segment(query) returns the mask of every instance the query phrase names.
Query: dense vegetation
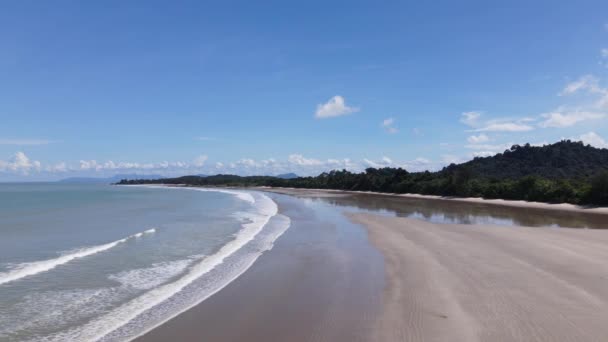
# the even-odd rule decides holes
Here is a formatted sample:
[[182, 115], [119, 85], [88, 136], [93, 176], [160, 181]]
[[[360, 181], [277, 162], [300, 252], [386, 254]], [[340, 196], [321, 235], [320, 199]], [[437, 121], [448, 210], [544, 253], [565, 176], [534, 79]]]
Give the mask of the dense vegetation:
[[550, 202], [565, 202], [579, 204], [608, 205], [608, 149], [598, 149], [579, 142], [566, 141], [540, 147], [515, 145], [504, 152], [491, 157], [477, 158], [462, 164], [452, 164], [436, 172], [410, 172], [401, 168], [369, 168], [361, 173], [354, 173], [346, 170], [326, 172], [314, 177], [301, 177], [288, 179], [266, 176], [241, 177], [232, 175], [220, 175], [204, 177], [194, 176], [155, 180], [123, 180], [118, 184], [147, 184], [151, 183], [180, 184], [203, 186], [264, 186], [331, 189], [396, 193], [414, 193], [447, 196], [477, 197]]

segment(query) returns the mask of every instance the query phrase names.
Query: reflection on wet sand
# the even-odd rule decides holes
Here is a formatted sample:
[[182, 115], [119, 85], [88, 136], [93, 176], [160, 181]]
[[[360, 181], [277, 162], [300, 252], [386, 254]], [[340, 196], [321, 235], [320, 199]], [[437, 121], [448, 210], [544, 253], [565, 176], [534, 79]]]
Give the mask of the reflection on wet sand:
[[[534, 208], [522, 208], [478, 203], [452, 202], [444, 200], [388, 196], [379, 194], [325, 193], [321, 191], [306, 191], [300, 192], [291, 190], [289, 194], [301, 197], [305, 197], [317, 201], [322, 201], [337, 206], [362, 210], [401, 217], [415, 218], [437, 223], [510, 225], [536, 227], [551, 227], [592, 228], [597, 229], [608, 228], [608, 216], [599, 214], [572, 212]], [[285, 192], [278, 189], [272, 189], [273, 192]]]

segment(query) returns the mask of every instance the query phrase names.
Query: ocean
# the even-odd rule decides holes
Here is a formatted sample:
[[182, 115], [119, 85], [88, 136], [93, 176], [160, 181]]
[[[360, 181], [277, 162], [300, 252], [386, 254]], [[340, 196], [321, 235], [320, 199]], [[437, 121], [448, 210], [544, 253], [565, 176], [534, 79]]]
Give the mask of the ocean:
[[290, 225], [289, 217], [279, 214], [276, 203], [267, 195], [253, 191], [209, 189], [46, 183], [0, 184], [0, 341], [126, 341], [139, 336], [202, 301], [221, 289], [245, 271], [264, 252], [272, 248], [274, 242]]

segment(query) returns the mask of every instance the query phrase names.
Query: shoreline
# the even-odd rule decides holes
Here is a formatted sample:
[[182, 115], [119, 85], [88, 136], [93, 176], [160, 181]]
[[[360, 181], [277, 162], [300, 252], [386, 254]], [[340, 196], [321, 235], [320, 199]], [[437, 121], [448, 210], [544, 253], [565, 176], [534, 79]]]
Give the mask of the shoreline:
[[404, 194], [392, 193], [386, 193], [367, 191], [354, 191], [346, 190], [324, 189], [292, 188], [270, 187], [256, 187], [252, 188], [264, 191], [294, 195], [310, 193], [311, 194], [317, 193], [336, 194], [366, 194], [370, 195], [403, 198], [429, 200], [475, 204], [485, 204], [489, 205], [516, 208], [550, 210], [591, 214], [608, 215], [608, 207], [588, 207], [567, 203], [559, 203], [531, 202], [520, 200], [489, 199], [470, 197], [448, 197], [432, 195], [413, 194], [409, 193]]
[[242, 274], [210, 297], [133, 340], [144, 342], [163, 342], [168, 340], [191, 341], [249, 341], [253, 342], [278, 341], [370, 341], [371, 325], [381, 310], [380, 303], [383, 285], [383, 269], [382, 256], [369, 242], [364, 229], [327, 205], [311, 207], [296, 197], [277, 194], [270, 194], [279, 207], [279, 214], [291, 218], [291, 226], [274, 243], [272, 249], [265, 252]]
[[[383, 215], [378, 211], [367, 211], [365, 204], [355, 212], [343, 210], [353, 204], [347, 199], [357, 197], [361, 202], [383, 206], [398, 202], [405, 206], [412, 202], [394, 200], [408, 196], [349, 191], [272, 188], [230, 188], [268, 192], [279, 206], [279, 212], [292, 218], [292, 225], [267, 253], [263, 254], [246, 272], [211, 297], [140, 337], [136, 341], [154, 342], [175, 339], [186, 341], [204, 340], [221, 341], [247, 340], [255, 342], [273, 340], [306, 341], [425, 341], [429, 340], [496, 341], [531, 340], [543, 342], [564, 340], [599, 340], [608, 334], [608, 308], [604, 304], [608, 302], [608, 256], [604, 247], [608, 242], [608, 232], [594, 229], [559, 229], [527, 227], [520, 225], [502, 226], [490, 223], [465, 224], [432, 222], [415, 218]], [[417, 199], [452, 201], [416, 195]], [[545, 217], [542, 212], [534, 212], [530, 215]], [[321, 201], [309, 201], [316, 196]], [[421, 202], [430, 207], [434, 203]]]
[[[387, 193], [368, 191], [360, 191], [329, 189], [303, 188], [273, 187], [264, 186], [246, 187], [214, 186], [197, 186], [185, 184], [157, 184], [161, 186], [172, 187], [190, 187], [230, 189], [251, 190], [255, 190], [290, 195], [300, 195], [338, 194], [349, 194], [353, 195], [362, 194], [370, 195], [412, 199], [433, 200], [440, 201], [498, 206], [514, 208], [552, 210], [566, 212], [574, 212], [588, 214], [608, 215], [608, 207], [590, 206], [584, 206], [567, 203], [552, 203], [517, 200], [493, 199], [487, 199], [479, 197], [451, 197], [432, 195], [428, 195], [409, 193], [402, 194], [396, 193]], [[121, 185], [119, 186], [137, 186], [139, 185]]]

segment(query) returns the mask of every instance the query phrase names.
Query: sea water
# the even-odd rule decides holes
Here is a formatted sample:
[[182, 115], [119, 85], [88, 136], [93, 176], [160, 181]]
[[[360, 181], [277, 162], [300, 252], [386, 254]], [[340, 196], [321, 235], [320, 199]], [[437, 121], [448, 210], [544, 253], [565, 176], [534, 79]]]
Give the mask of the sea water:
[[125, 341], [137, 337], [207, 298], [243, 273], [289, 226], [289, 218], [278, 213], [277, 205], [267, 196], [257, 192], [227, 189], [147, 187], [49, 183], [0, 184], [0, 341]]

